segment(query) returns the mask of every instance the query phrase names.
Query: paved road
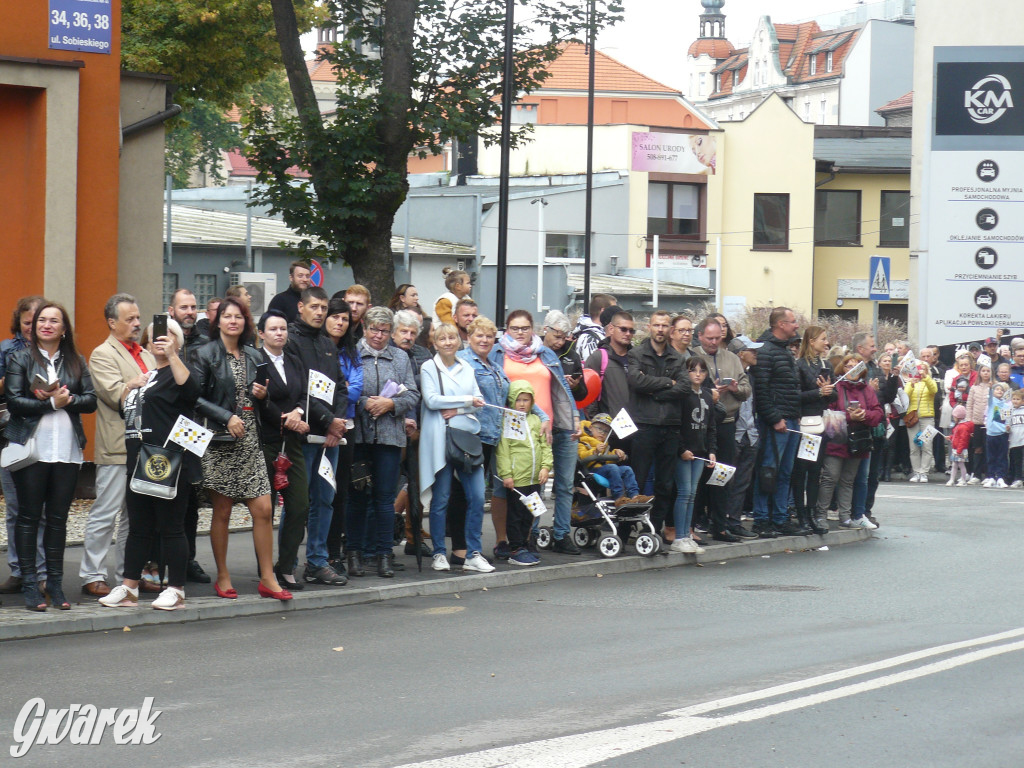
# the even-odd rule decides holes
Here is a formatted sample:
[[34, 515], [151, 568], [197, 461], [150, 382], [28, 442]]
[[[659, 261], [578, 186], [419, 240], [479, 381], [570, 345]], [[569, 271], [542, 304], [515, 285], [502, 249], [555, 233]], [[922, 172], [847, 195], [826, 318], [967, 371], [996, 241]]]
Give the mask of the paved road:
[[19, 710], [33, 696], [42, 696], [50, 706], [138, 707], [152, 695], [161, 739], [149, 746], [115, 746], [108, 734], [99, 746], [37, 746], [13, 765], [55, 765], [322, 766], [580, 766], [1021, 766], [1024, 592], [1017, 531], [1024, 513], [1024, 494], [1015, 491], [884, 484], [877, 512], [883, 524], [875, 540], [835, 549], [679, 568], [293, 614], [4, 643], [0, 648], [0, 761], [6, 759]]

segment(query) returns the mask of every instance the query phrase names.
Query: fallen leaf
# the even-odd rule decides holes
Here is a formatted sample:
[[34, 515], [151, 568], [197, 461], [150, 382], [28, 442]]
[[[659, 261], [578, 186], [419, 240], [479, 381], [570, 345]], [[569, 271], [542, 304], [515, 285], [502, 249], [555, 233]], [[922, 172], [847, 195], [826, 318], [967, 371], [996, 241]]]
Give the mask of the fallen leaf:
[[131, 632], [132, 630], [127, 626], [126, 626], [122, 628], [124, 632]]
[[461, 599], [461, 597], [458, 593], [454, 593], [455, 600], [456, 599]]
[[482, 587], [482, 591], [488, 591], [488, 589], [485, 585], [485, 587]]
[[340, 652], [344, 650], [342, 646], [340, 646], [332, 648], [333, 651]]
[[491, 676], [493, 678], [495, 677], [495, 673], [491, 673], [490, 677]]
[[599, 578], [603, 578], [603, 574], [599, 573], [595, 575], [597, 576], [595, 577]]
[[769, 559], [770, 557], [770, 555], [764, 555], [760, 557], [763, 559]]

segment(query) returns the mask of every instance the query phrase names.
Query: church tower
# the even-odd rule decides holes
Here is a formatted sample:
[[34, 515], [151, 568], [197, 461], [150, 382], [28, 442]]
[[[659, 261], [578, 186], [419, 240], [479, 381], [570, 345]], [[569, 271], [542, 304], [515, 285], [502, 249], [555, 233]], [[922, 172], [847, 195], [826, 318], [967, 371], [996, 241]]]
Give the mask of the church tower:
[[723, 61], [733, 55], [734, 47], [725, 37], [725, 16], [722, 10], [725, 0], [701, 0], [703, 11], [699, 18], [699, 38], [689, 46], [686, 61], [686, 97], [693, 102], [705, 102], [715, 89], [713, 70]]

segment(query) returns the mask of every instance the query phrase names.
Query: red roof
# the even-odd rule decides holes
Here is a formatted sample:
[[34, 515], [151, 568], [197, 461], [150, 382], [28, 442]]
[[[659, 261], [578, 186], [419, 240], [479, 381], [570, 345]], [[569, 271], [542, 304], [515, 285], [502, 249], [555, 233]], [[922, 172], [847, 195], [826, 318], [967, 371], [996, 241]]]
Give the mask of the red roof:
[[[225, 153], [228, 165], [228, 176], [234, 178], [248, 178], [255, 177], [257, 173], [256, 169], [251, 166], [243, 154], [237, 150], [232, 150]], [[293, 166], [286, 171], [289, 175], [299, 178], [309, 178], [308, 172], [301, 170], [297, 166]]]
[[333, 43], [325, 42], [321, 42], [317, 47], [317, 51], [314, 58], [306, 61], [308, 71], [313, 82], [334, 82], [336, 79], [333, 66], [327, 61], [321, 58], [321, 50], [328, 51], [333, 51]]
[[[595, 89], [601, 91], [661, 93], [680, 95], [679, 91], [644, 75], [598, 50], [595, 56]], [[546, 66], [550, 75], [542, 84], [539, 90], [552, 89], [582, 91], [587, 91], [589, 78], [589, 56], [586, 46], [577, 42], [562, 44], [559, 57]]]
[[702, 55], [706, 55], [715, 60], [720, 60], [725, 59], [732, 55], [735, 49], [733, 45], [727, 40], [719, 38], [702, 38], [693, 42], [688, 51], [687, 55], [694, 58], [697, 58]]
[[880, 114], [911, 109], [913, 102], [913, 91], [891, 101], [874, 111]]

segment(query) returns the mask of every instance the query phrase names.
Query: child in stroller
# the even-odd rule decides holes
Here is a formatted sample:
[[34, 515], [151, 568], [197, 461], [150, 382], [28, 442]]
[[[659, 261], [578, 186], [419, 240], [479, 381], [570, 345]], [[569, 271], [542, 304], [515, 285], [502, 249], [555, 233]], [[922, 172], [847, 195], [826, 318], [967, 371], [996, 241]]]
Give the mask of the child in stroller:
[[611, 431], [612, 418], [607, 413], [598, 413], [589, 421], [582, 421], [580, 426], [582, 431], [578, 445], [578, 459], [587, 460], [597, 456], [607, 455], [609, 459], [590, 462], [591, 471], [608, 481], [608, 487], [617, 507], [629, 503], [646, 503], [651, 501], [653, 497], [641, 496], [633, 469], [625, 463], [628, 458], [624, 451], [618, 449], [610, 450], [608, 444]]

